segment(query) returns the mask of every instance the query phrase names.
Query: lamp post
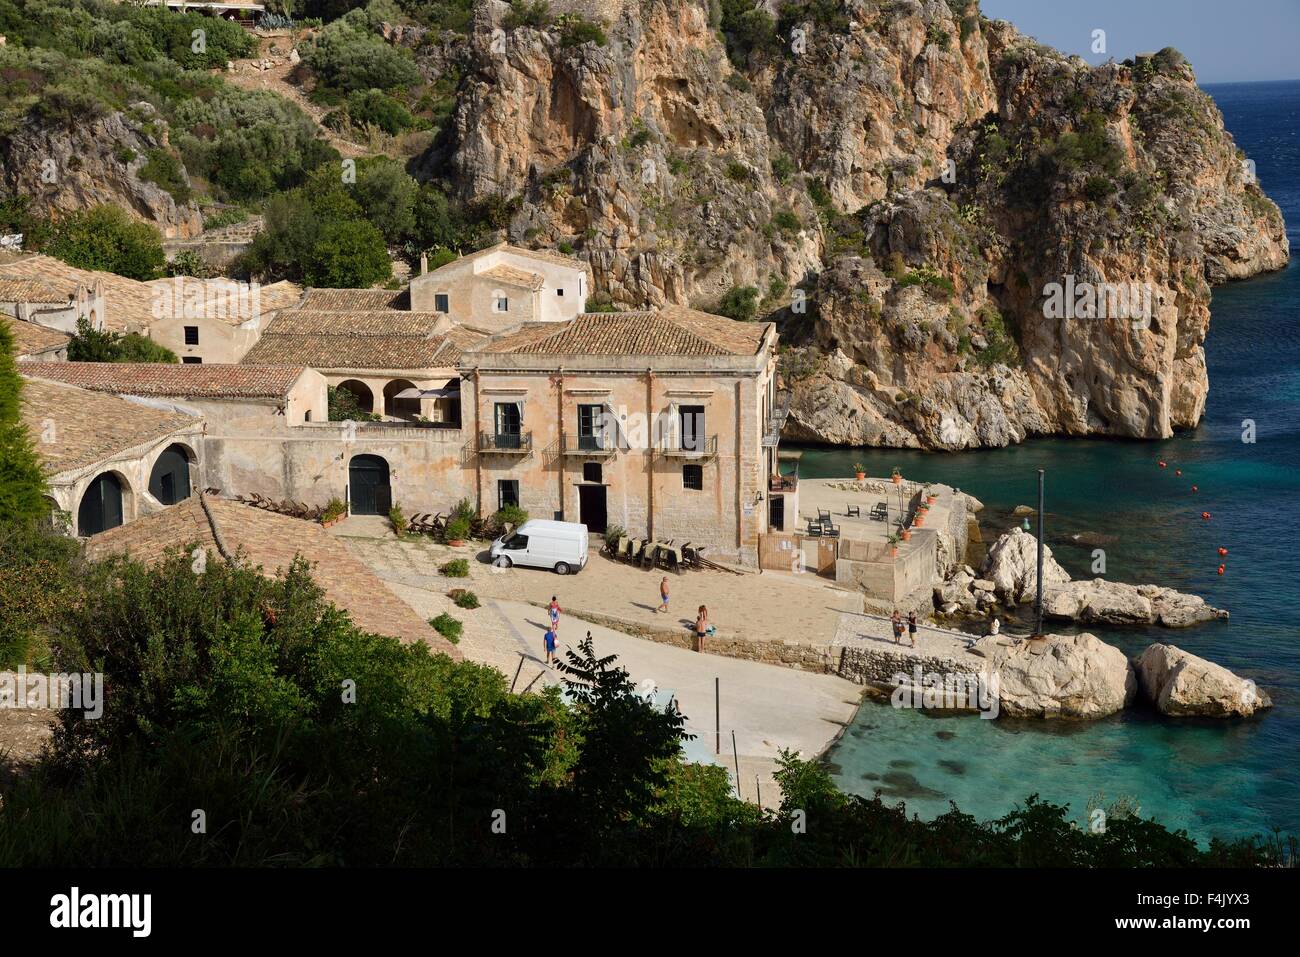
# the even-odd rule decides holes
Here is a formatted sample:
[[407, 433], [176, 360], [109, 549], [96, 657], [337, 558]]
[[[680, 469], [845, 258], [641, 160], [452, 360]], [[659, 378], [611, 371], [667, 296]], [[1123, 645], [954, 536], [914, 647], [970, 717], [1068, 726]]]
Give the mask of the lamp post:
[[1033, 637], [1038, 638], [1043, 637], [1043, 584], [1044, 562], [1044, 489], [1045, 473], [1044, 469], [1038, 469], [1038, 526], [1037, 549], [1037, 580], [1035, 608], [1036, 622]]

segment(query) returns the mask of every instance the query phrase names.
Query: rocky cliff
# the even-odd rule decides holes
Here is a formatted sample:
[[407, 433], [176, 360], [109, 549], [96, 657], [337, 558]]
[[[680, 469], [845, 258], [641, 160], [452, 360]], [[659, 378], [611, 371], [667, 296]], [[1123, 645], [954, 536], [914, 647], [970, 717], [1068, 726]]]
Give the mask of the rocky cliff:
[[125, 110], [84, 116], [77, 122], [46, 121], [30, 116], [17, 128], [0, 138], [0, 192], [30, 197], [32, 212], [57, 217], [98, 205], [115, 205], [157, 226], [165, 239], [188, 239], [202, 232], [202, 219], [197, 205], [190, 199], [188, 175], [168, 147], [167, 127], [151, 104], [142, 101]]
[[838, 443], [948, 448], [1006, 445], [1037, 433], [1163, 437], [1200, 420], [1207, 388], [1203, 349], [1212, 284], [1281, 267], [1290, 256], [1280, 213], [1258, 188], [1214, 105], [1176, 50], [1094, 68], [1037, 44], [963, 0], [853, 0], [832, 4], [772, 0], [771, 15], [734, 20], [706, 0], [554, 3], [553, 10], [603, 22], [605, 43], [575, 34], [565, 17], [525, 27], [504, 1], [479, 3], [468, 43], [423, 55], [426, 72], [439, 73], [453, 60], [461, 76], [452, 124], [419, 166], [446, 178], [466, 201], [497, 198], [511, 204], [510, 238], [528, 245], [571, 247], [593, 264], [598, 291], [627, 308], [680, 301], [711, 309], [734, 287], [755, 287], [759, 313], [779, 320], [788, 350], [783, 371], [796, 396], [787, 433], [794, 438]]

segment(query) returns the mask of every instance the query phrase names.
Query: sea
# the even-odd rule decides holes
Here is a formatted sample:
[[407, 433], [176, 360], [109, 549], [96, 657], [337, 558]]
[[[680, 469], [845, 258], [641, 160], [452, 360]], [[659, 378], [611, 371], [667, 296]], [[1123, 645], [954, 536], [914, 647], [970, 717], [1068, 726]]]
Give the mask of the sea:
[[[826, 758], [841, 789], [905, 804], [908, 812], [929, 820], [955, 805], [982, 820], [998, 819], [1031, 795], [1069, 806], [1069, 817], [1085, 825], [1091, 807], [1126, 806], [1206, 843], [1209, 839], [1296, 832], [1300, 824], [1300, 519], [1300, 265], [1294, 259], [1285, 270], [1214, 288], [1206, 349], [1210, 388], [1206, 413], [1198, 428], [1158, 442], [1087, 439], [1037, 439], [1004, 449], [950, 453], [805, 447], [799, 471], [804, 478], [843, 476], [860, 460], [872, 475], [887, 475], [895, 465], [908, 477], [956, 485], [985, 503], [980, 518], [986, 542], [1018, 522], [1015, 506], [1037, 504], [1037, 470], [1046, 470], [1046, 541], [1073, 577], [1093, 577], [1094, 545], [1080, 546], [1071, 536], [1087, 532], [1115, 537], [1104, 544], [1107, 578], [1134, 583], [1157, 583], [1200, 594], [1232, 617], [1184, 630], [1088, 628], [1132, 655], [1154, 641], [1168, 641], [1255, 680], [1275, 703], [1262, 717], [1247, 720], [1169, 719], [1137, 709], [1094, 723], [944, 717], [867, 700]], [[1300, 257], [1300, 81], [1207, 85], [1237, 143], [1254, 162], [1261, 186], [1283, 211], [1294, 256]]]

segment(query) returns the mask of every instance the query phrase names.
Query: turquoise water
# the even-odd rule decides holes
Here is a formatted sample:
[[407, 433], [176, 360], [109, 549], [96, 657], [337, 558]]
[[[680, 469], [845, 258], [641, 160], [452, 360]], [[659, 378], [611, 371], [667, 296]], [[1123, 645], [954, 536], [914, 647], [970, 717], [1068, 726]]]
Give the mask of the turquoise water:
[[[1095, 723], [1074, 725], [927, 715], [868, 702], [830, 755], [841, 788], [868, 795], [878, 788], [924, 818], [944, 812], [950, 800], [983, 820], [1001, 815], [1031, 792], [1070, 806], [1072, 815], [1083, 821], [1089, 798], [1128, 796], [1140, 804], [1141, 812], [1202, 839], [1300, 827], [1300, 623], [1300, 344], [1295, 303], [1300, 300], [1300, 269], [1294, 263], [1279, 273], [1214, 290], [1207, 354], [1211, 390], [1205, 420], [1196, 430], [1167, 441], [1034, 440], [1010, 449], [944, 454], [880, 450], [806, 449], [799, 472], [806, 477], [845, 475], [858, 460], [877, 476], [898, 465], [906, 476], [957, 485], [986, 503], [981, 519], [987, 541], [1015, 522], [1013, 508], [1036, 501], [1036, 469], [1047, 469], [1048, 545], [1074, 577], [1090, 577], [1091, 549], [1072, 544], [1070, 533], [1093, 531], [1117, 536], [1106, 548], [1107, 577], [1130, 582], [1156, 582], [1195, 592], [1231, 612], [1232, 619], [1182, 631], [1089, 629], [1132, 654], [1154, 640], [1170, 641], [1255, 680], [1272, 695], [1275, 707], [1261, 719], [1241, 722], [1171, 721], [1135, 711]], [[1293, 250], [1300, 251], [1300, 82], [1209, 86], [1239, 144], [1255, 162], [1262, 186], [1284, 211]], [[1242, 443], [1242, 422], [1250, 418], [1256, 425], [1257, 442]], [[1218, 547], [1229, 548], [1226, 575], [1217, 576]]]

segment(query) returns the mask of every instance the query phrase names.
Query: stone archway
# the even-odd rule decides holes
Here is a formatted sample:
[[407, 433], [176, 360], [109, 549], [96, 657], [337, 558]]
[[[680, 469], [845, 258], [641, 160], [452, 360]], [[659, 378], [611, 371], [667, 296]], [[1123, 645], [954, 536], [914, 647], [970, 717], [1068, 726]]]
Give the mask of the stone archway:
[[122, 525], [124, 520], [124, 492], [128, 491], [119, 475], [113, 472], [104, 472], [94, 478], [82, 495], [77, 514], [77, 533], [81, 536], [89, 536]]
[[154, 463], [149, 480], [149, 493], [163, 505], [172, 505], [189, 497], [192, 492], [192, 477], [191, 464], [195, 458], [191, 449], [181, 443], [173, 443], [163, 450]]
[[336, 389], [349, 393], [355, 401], [357, 407], [361, 412], [374, 413], [374, 396], [372, 391], [366, 383], [355, 379], [348, 379], [339, 383]]
[[421, 413], [421, 398], [399, 398], [399, 394], [407, 390], [414, 390], [418, 388], [413, 383], [404, 379], [395, 379], [386, 384], [383, 391], [384, 399], [384, 415], [414, 421]]
[[354, 456], [349, 463], [349, 501], [351, 513], [359, 515], [387, 515], [392, 505], [389, 463], [378, 455], [363, 454]]

